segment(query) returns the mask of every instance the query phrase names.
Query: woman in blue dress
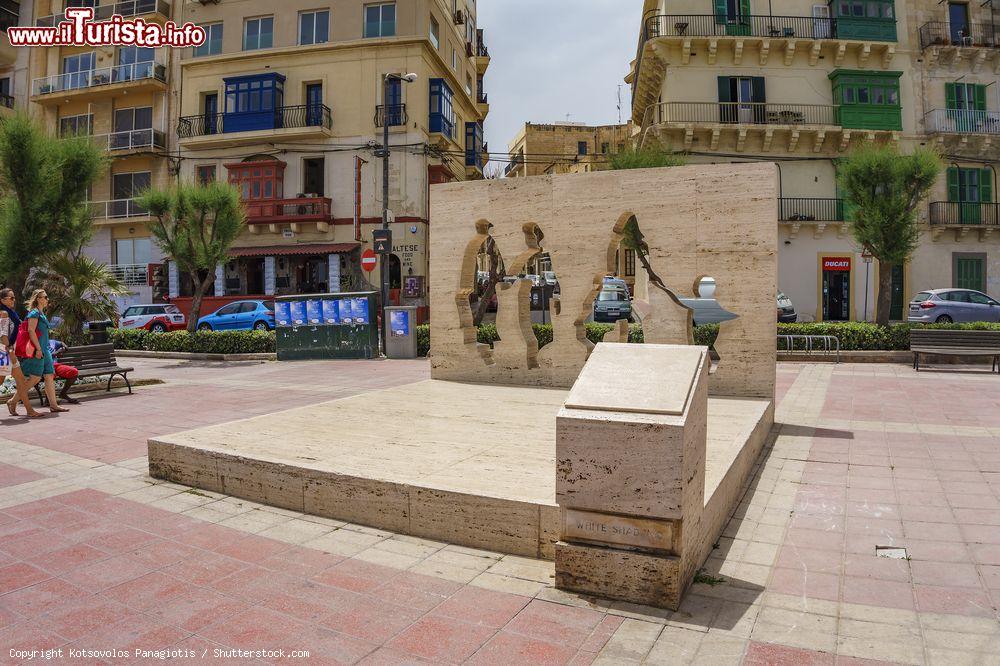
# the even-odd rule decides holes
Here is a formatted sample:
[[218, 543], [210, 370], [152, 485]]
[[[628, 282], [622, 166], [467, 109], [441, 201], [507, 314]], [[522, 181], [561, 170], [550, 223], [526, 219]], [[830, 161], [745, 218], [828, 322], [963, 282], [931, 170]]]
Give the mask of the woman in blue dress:
[[[69, 410], [58, 405], [55, 388], [54, 375], [54, 364], [49, 343], [49, 335], [50, 325], [43, 311], [49, 306], [49, 299], [44, 289], [36, 289], [26, 304], [28, 312], [24, 320], [28, 322], [28, 335], [35, 352], [32, 357], [18, 357], [22, 372], [27, 378], [27, 390], [31, 389], [44, 377], [45, 389], [50, 412], [65, 412]], [[16, 396], [13, 409], [16, 409], [17, 401]]]

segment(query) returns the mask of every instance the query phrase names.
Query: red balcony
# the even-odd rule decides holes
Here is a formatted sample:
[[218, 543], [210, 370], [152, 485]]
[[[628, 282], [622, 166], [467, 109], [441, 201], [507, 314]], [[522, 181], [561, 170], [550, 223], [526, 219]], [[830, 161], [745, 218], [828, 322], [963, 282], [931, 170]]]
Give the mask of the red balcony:
[[332, 218], [331, 210], [332, 202], [330, 198], [322, 197], [303, 197], [293, 198], [243, 201], [247, 212], [247, 222], [251, 225], [259, 224], [300, 223], [330, 223]]

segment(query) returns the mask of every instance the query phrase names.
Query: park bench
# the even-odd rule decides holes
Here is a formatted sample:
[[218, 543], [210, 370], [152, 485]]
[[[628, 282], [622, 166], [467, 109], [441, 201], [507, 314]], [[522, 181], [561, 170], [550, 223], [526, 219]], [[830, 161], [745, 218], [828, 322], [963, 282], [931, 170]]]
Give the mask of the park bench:
[[921, 356], [951, 356], [992, 357], [992, 370], [1000, 371], [1000, 331], [943, 330], [929, 329], [912, 329], [910, 333], [910, 348], [913, 353], [913, 368], [919, 372]]
[[[121, 367], [116, 360], [114, 347], [112, 343], [101, 344], [72, 347], [65, 349], [58, 359], [59, 363], [75, 367], [79, 372], [79, 379], [108, 375], [108, 382], [106, 391], [110, 391], [112, 381], [115, 376], [122, 376], [131, 395], [132, 389], [127, 374], [134, 369], [130, 367]], [[45, 399], [42, 390], [42, 381], [34, 387], [41, 404], [45, 404]]]

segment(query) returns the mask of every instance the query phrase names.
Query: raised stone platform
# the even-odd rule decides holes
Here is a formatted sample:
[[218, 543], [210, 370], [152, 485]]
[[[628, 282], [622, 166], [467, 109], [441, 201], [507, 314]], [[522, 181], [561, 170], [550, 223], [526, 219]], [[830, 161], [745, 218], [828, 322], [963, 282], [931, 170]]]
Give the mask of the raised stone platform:
[[[559, 533], [559, 509], [555, 501], [555, 418], [569, 391], [558, 389], [484, 385], [431, 380], [321, 404], [149, 440], [150, 473], [155, 477], [289, 509], [461, 545], [551, 560]], [[743, 480], [765, 441], [772, 420], [771, 401], [763, 399], [709, 397], [704, 523], [719, 524], [734, 506]], [[708, 529], [705, 538], [714, 538], [719, 531]]]

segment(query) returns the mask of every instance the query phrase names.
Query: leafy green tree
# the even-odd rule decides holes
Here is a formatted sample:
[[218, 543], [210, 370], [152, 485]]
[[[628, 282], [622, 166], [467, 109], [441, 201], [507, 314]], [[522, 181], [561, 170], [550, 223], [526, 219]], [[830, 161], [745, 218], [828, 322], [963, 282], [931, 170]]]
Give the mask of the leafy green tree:
[[219, 182], [205, 184], [182, 183], [167, 190], [150, 190], [140, 195], [137, 200], [139, 205], [149, 210], [151, 217], [150, 230], [157, 243], [168, 258], [176, 263], [179, 270], [189, 275], [193, 286], [193, 299], [188, 321], [188, 331], [196, 331], [204, 295], [215, 282], [216, 266], [227, 261], [230, 247], [245, 227], [246, 217], [239, 190], [231, 185]]
[[71, 252], [51, 257], [44, 266], [32, 275], [32, 287], [46, 289], [54, 308], [53, 313], [63, 318], [58, 335], [67, 346], [85, 341], [84, 324], [89, 321], [113, 319], [117, 317], [117, 305], [115, 297], [130, 294], [129, 289], [113, 275], [106, 265], [78, 252]]
[[612, 170], [636, 169], [680, 166], [687, 162], [682, 155], [658, 149], [632, 147], [611, 156], [608, 167]]
[[891, 305], [891, 275], [894, 266], [903, 265], [909, 260], [919, 243], [920, 231], [917, 221], [917, 209], [942, 171], [941, 159], [934, 150], [918, 147], [910, 154], [904, 155], [893, 145], [880, 145], [864, 143], [838, 162], [838, 178], [850, 218], [849, 223], [855, 241], [879, 262], [877, 294], [877, 324], [888, 325]]
[[0, 200], [0, 272], [6, 283], [16, 290], [24, 289], [33, 268], [43, 265], [46, 257], [59, 255], [79, 247], [82, 239], [90, 234], [91, 222], [87, 207], [88, 189], [106, 167], [108, 156], [91, 141], [81, 136], [61, 139], [48, 135], [43, 128], [24, 114], [17, 114], [0, 123], [0, 188], [4, 193]]

